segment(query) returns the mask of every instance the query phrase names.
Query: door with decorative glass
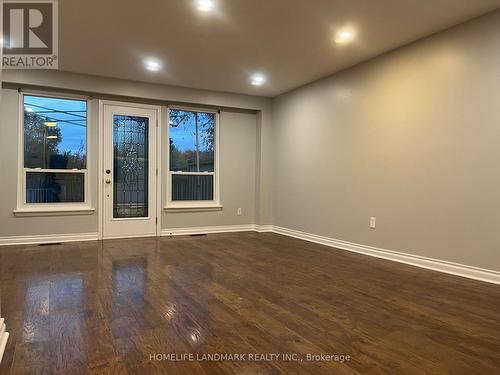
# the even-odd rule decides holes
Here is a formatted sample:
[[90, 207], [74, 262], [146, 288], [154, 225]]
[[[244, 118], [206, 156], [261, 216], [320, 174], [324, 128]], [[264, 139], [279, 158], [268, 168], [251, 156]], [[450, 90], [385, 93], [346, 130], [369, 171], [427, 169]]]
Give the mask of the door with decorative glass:
[[157, 129], [158, 111], [155, 107], [141, 106], [105, 104], [103, 108], [104, 123], [103, 136], [103, 169], [101, 174], [103, 186], [103, 238], [157, 236], [157, 164]]

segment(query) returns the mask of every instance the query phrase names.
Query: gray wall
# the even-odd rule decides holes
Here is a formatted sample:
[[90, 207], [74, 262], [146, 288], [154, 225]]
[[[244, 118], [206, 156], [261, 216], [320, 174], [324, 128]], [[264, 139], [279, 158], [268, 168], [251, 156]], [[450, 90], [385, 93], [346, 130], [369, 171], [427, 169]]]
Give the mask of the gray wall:
[[271, 159], [272, 149], [271, 145], [272, 129], [272, 102], [269, 98], [212, 91], [162, 85], [91, 76], [59, 71], [25, 70], [8, 70], [3, 72], [3, 82], [10, 84], [20, 84], [47, 87], [57, 89], [83, 91], [115, 96], [157, 100], [198, 105], [206, 105], [245, 110], [252, 110], [257, 112], [257, 142], [256, 171], [255, 224], [271, 224], [272, 218], [272, 164]]
[[[347, 241], [500, 271], [500, 42], [500, 11], [408, 46], [276, 98], [274, 103], [273, 142], [273, 221], [276, 225]], [[369, 230], [369, 216], [377, 216], [377, 229]]]
[[[255, 114], [249, 114], [230, 112], [221, 112], [220, 119], [220, 148], [219, 152], [220, 162], [220, 176], [221, 204], [225, 207], [221, 210], [211, 211], [189, 211], [183, 210], [163, 211], [162, 228], [178, 228], [195, 227], [211, 225], [232, 225], [251, 224], [255, 223], [256, 170], [257, 150], [257, 118]], [[162, 188], [163, 208], [166, 203], [167, 185], [165, 177]], [[164, 135], [162, 149], [168, 151], [168, 140]], [[162, 170], [163, 176], [167, 176], [168, 166], [163, 162]], [[242, 216], [237, 215], [237, 208], [242, 208]], [[166, 156], [162, 155], [164, 161]]]
[[[15, 217], [12, 211], [16, 208], [17, 202], [18, 136], [19, 106], [19, 94], [17, 90], [2, 89], [2, 94], [0, 102], [0, 237], [27, 235], [52, 234], [93, 233], [97, 232], [97, 213], [90, 215], [31, 217]], [[89, 148], [97, 151], [98, 135], [97, 127], [91, 125], [96, 124], [98, 105], [94, 100], [90, 107], [91, 115], [89, 134]], [[90, 185], [91, 191], [92, 206], [97, 208], [97, 178], [95, 172]], [[97, 171], [97, 156], [90, 160], [93, 172]]]
[[[125, 81], [60, 72], [24, 71], [5, 71], [3, 80], [7, 82], [143, 98], [255, 110], [258, 115], [225, 111], [222, 115], [222, 153], [233, 156], [239, 150], [238, 160], [223, 156], [221, 181], [223, 212], [163, 213], [163, 228], [254, 223], [276, 225], [348, 241], [496, 270], [500, 270], [500, 255], [498, 251], [500, 220], [500, 109], [498, 92], [500, 87], [500, 13], [496, 12], [421, 41], [276, 98], [273, 102], [264, 98]], [[17, 109], [17, 92], [4, 89], [0, 107], [0, 236], [86, 232], [97, 231], [97, 214], [84, 216], [33, 218], [15, 218], [12, 213], [16, 201]], [[370, 216], [377, 216], [377, 228], [371, 231], [368, 226]], [[236, 217], [236, 207], [242, 207], [244, 214]]]
[[[117, 95], [142, 99], [153, 99], [234, 108], [221, 111], [221, 178], [220, 182], [222, 210], [206, 212], [162, 212], [162, 228], [249, 224], [269, 224], [271, 220], [271, 173], [270, 150], [266, 150], [260, 137], [266, 137], [266, 143], [270, 140], [271, 112], [271, 99], [264, 98], [148, 84], [59, 72], [37, 71], [10, 71], [3, 75], [4, 82], [47, 87], [55, 91], [66, 89], [110, 95]], [[98, 212], [91, 215], [68, 215], [40, 217], [15, 217], [13, 213], [17, 200], [17, 168], [19, 97], [16, 89], [3, 89], [0, 104], [0, 174], [2, 181], [0, 188], [0, 237], [28, 235], [72, 233], [96, 233], [98, 228]], [[90, 155], [93, 168], [90, 184], [92, 191], [92, 207], [98, 208], [97, 176], [98, 124], [98, 100], [92, 100], [91, 108], [89, 148], [94, 151]], [[164, 207], [167, 192], [166, 179], [167, 166], [165, 161], [162, 166], [163, 175], [162, 194]], [[165, 160], [168, 144], [164, 130], [162, 144], [162, 160]], [[243, 215], [237, 216], [237, 207], [242, 207]], [[165, 107], [162, 114], [164, 118], [163, 125], [167, 124]]]

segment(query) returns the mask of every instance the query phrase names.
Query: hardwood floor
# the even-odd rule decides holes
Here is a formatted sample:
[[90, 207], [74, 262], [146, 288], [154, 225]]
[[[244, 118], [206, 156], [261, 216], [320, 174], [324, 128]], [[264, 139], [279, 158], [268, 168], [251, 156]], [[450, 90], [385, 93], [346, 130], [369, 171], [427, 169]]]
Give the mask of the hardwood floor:
[[[500, 374], [500, 286], [475, 281], [356, 254], [270, 233], [237, 233], [194, 237], [116, 240], [44, 246], [17, 246], [0, 248], [0, 279], [3, 314], [11, 334], [0, 370], [0, 374], [231, 374], [235, 373], [254, 374]], [[208, 353], [242, 354], [245, 361], [201, 361], [196, 358]], [[344, 362], [315, 358], [309, 362], [307, 354], [334, 354], [351, 356]], [[268, 358], [283, 353], [291, 354], [291, 358]], [[181, 361], [182, 354], [194, 356]], [[177, 358], [166, 358], [176, 352]]]

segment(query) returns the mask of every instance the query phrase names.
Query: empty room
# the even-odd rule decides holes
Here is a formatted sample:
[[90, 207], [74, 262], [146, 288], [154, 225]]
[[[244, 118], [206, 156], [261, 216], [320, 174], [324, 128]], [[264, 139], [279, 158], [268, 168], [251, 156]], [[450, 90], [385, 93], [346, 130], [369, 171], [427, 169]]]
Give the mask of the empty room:
[[29, 374], [405, 374], [500, 375], [500, 0], [5, 0], [1, 2], [0, 191], [0, 375]]

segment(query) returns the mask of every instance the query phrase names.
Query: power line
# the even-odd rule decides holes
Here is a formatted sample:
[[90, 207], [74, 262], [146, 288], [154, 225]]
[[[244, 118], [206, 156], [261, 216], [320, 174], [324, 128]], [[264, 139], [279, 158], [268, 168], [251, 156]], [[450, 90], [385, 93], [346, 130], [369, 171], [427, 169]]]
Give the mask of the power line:
[[[49, 113], [55, 113], [59, 113], [81, 118], [82, 119], [74, 119], [70, 120], [64, 119], [59, 119], [51, 117], [44, 115], [48, 121], [52, 121], [65, 123], [77, 126], [86, 128], [86, 123], [85, 125], [73, 122], [76, 121], [87, 121], [87, 117], [85, 116], [72, 113], [70, 112], [84, 112], [82, 111], [64, 111], [58, 110], [51, 108], [29, 103], [25, 103], [26, 106], [34, 107], [50, 111]], [[33, 113], [37, 114], [42, 113], [48, 113], [47, 111], [34, 111]]]

